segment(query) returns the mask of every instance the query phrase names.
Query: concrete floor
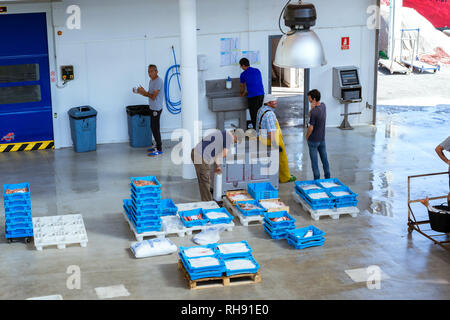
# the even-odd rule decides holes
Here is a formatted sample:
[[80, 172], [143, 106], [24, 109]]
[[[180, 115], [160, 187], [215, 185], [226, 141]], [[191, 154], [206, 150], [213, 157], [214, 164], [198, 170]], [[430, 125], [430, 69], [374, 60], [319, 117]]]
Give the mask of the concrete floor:
[[[46, 248], [41, 252], [35, 250], [33, 244], [16, 243], [7, 244], [3, 236], [4, 228], [0, 228], [0, 276], [2, 287], [0, 299], [20, 299], [59, 294], [65, 299], [98, 299], [95, 288], [124, 284], [130, 295], [121, 299], [389, 299], [450, 299], [450, 253], [417, 233], [409, 235], [407, 231], [407, 175], [445, 171], [447, 169], [434, 153], [435, 146], [447, 137], [450, 123], [450, 107], [434, 109], [396, 109], [392, 111], [380, 111], [378, 126], [357, 127], [354, 131], [341, 131], [335, 127], [327, 130], [328, 153], [333, 174], [359, 194], [360, 217], [343, 216], [338, 220], [323, 218], [316, 222], [292, 200], [293, 183], [281, 185], [280, 196], [290, 207], [299, 227], [314, 225], [327, 233], [325, 246], [298, 251], [289, 246], [286, 240], [271, 240], [260, 225], [244, 227], [238, 223], [233, 232], [224, 232], [221, 238], [222, 242], [247, 240], [253, 249], [255, 258], [261, 266], [262, 283], [258, 284], [190, 291], [177, 266], [177, 254], [136, 260], [128, 248], [135, 239], [122, 215], [122, 199], [130, 197], [129, 179], [133, 176], [156, 175], [163, 186], [163, 198], [171, 198], [177, 203], [200, 201], [196, 181], [184, 181], [181, 177], [181, 168], [170, 163], [170, 149], [159, 159], [151, 159], [145, 156], [145, 149], [134, 149], [125, 144], [99, 145], [97, 152], [76, 154], [70, 149], [0, 154], [1, 183], [31, 182], [33, 216], [82, 214], [90, 241], [85, 249], [75, 245], [63, 250]], [[302, 180], [312, 178], [308, 153], [304, 141], [302, 128], [288, 128], [284, 132], [292, 173]], [[373, 265], [379, 266], [390, 278], [381, 282], [381, 289], [370, 290], [365, 282], [355, 283], [344, 270], [366, 268]], [[415, 184], [414, 194], [419, 197], [446, 193], [449, 186], [445, 176]], [[65, 271], [72, 265], [80, 266], [81, 273], [81, 289], [68, 290], [67, 285], [69, 275]], [[176, 246], [194, 246], [190, 238], [171, 237]], [[418, 205], [417, 214], [425, 218], [425, 211]], [[0, 218], [0, 225], [4, 226], [4, 214]]]

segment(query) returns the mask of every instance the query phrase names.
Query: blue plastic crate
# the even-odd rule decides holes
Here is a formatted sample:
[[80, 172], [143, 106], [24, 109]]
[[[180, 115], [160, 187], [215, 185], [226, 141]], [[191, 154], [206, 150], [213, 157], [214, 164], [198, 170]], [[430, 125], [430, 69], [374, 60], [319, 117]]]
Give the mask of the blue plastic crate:
[[26, 230], [33, 229], [33, 225], [32, 221], [25, 221], [27, 222], [17, 223], [12, 224], [10, 223], [8, 224], [7, 222], [5, 225], [5, 230], [10, 233], [15, 231], [16, 230]]
[[[251, 247], [249, 245], [247, 241], [243, 240], [239, 242], [236, 242], [216, 244], [216, 250], [220, 257], [224, 260], [232, 259], [237, 258], [241, 258], [249, 256], [253, 251]], [[248, 250], [249, 251], [237, 253], [232, 253], [226, 254], [221, 252], [218, 246], [220, 245], [229, 244], [234, 244], [237, 243], [244, 243]]]
[[289, 239], [288, 240], [288, 244], [292, 245], [295, 249], [299, 250], [308, 248], [310, 247], [323, 246], [325, 241], [325, 238], [322, 239], [324, 240], [319, 240], [313, 241], [303, 244], [298, 244]]
[[6, 211], [6, 208], [5, 211], [5, 218], [8, 219], [18, 219], [32, 217], [31, 208], [26, 210], [10, 211]]
[[5, 232], [5, 236], [7, 239], [10, 238], [16, 238], [29, 237], [33, 236], [33, 229], [31, 228], [27, 228], [29, 229], [18, 229], [11, 231]]
[[248, 188], [248, 192], [255, 200], [268, 199], [273, 199], [278, 198], [278, 190], [274, 188], [270, 182], [263, 182], [261, 183], [249, 183], [247, 187]]
[[[295, 225], [296, 219], [295, 219], [286, 211], [280, 211], [278, 212], [267, 212], [264, 214], [265, 218], [265, 221], [273, 228], [284, 227], [288, 227], [292, 225]], [[278, 222], [272, 221], [269, 219], [276, 218], [283, 218], [281, 217], [285, 217], [289, 218], [289, 221], [282, 221]]]
[[176, 215], [177, 211], [178, 213], [178, 208], [174, 203], [172, 199], [162, 199], [161, 202], [161, 215], [164, 216]]
[[[261, 206], [258, 200], [249, 200], [247, 201], [240, 201], [236, 202], [236, 208], [241, 212], [243, 216], [250, 216], [259, 215], [263, 215], [266, 210], [265, 208]], [[246, 203], [249, 203], [254, 205], [258, 207], [260, 209], [246, 210], [242, 210], [240, 206]]]
[[340, 202], [336, 202], [336, 208], [343, 208], [352, 207], [356, 207], [358, 203], [358, 200], [354, 200], [356, 201]]
[[160, 200], [154, 200], [151, 202], [147, 202], [141, 203], [143, 202], [136, 202], [133, 198], [132, 200], [132, 205], [136, 212], [136, 213], [140, 214], [144, 214], [144, 212], [151, 213], [160, 213], [161, 209]]
[[149, 222], [157, 220], [157, 221], [161, 221], [160, 217], [161, 217], [160, 213], [144, 214], [137, 214], [134, 208], [132, 206], [130, 212], [130, 213], [134, 218], [136, 221], [143, 222]]
[[30, 212], [26, 212], [23, 216], [9, 216], [9, 215], [5, 217], [5, 224], [12, 224], [25, 223], [31, 221], [32, 221], [32, 216]]
[[5, 233], [5, 238], [8, 239], [24, 238], [33, 237], [34, 235], [33, 231], [31, 229], [30, 231], [26, 231], [22, 233], [17, 233], [13, 234]]
[[216, 258], [220, 265], [201, 267], [193, 267], [191, 263], [193, 261], [197, 259], [207, 258], [209, 257], [205, 257], [191, 258], [187, 259], [181, 258], [182, 261], [188, 273], [195, 273], [208, 271], [223, 272], [225, 271], [225, 266], [223, 260], [216, 256], [217, 257], [210, 257], [212, 258]]
[[[161, 191], [161, 185], [155, 176], [148, 176], [146, 177], [134, 177], [130, 178], [130, 181], [131, 187], [136, 194], [146, 194], [151, 193], [149, 194], [160, 193]], [[135, 185], [134, 180], [142, 180], [155, 182], [157, 184], [154, 186], [144, 186], [140, 187]]]
[[185, 269], [188, 273], [191, 280], [196, 280], [204, 278], [222, 277], [225, 270], [224, 266], [217, 270], [200, 271], [196, 272], [189, 271], [187, 262], [182, 258], [181, 259], [182, 263]]
[[[308, 201], [310, 203], [316, 205], [322, 205], [333, 204], [335, 201], [335, 197], [323, 190], [314, 190], [310, 192], [304, 195], [304, 196]], [[310, 196], [318, 193], [323, 193], [327, 194], [328, 198], [320, 199], [314, 199]]]
[[320, 186], [325, 189], [331, 189], [329, 188], [325, 188], [322, 183], [327, 182], [334, 183], [340, 186], [345, 187], [345, 186], [339, 179], [335, 178], [330, 178], [332, 179], [321, 179], [315, 180], [319, 186]]
[[284, 239], [286, 238], [288, 229], [284, 229], [276, 231], [272, 230], [265, 222], [263, 225], [265, 230], [269, 235], [271, 238], [276, 240], [280, 239]]
[[255, 268], [247, 269], [233, 270], [227, 269], [225, 266], [225, 272], [227, 276], [230, 276], [238, 274], [252, 274], [257, 273], [257, 272], [260, 268], [260, 266], [252, 256], [250, 254], [250, 256], [243, 258], [230, 259], [226, 261], [238, 260], [243, 259], [250, 260], [255, 266]]
[[161, 211], [160, 207], [159, 209], [137, 209], [133, 206], [132, 205], [132, 210], [135, 216], [140, 219], [149, 217], [156, 216], [160, 217], [161, 215]]
[[24, 205], [26, 206], [22, 206], [6, 207], [6, 205], [4, 209], [5, 211], [5, 215], [10, 216], [17, 216], [24, 215], [26, 211], [27, 212], [31, 212], [31, 205]]
[[139, 234], [149, 232], [157, 232], [161, 231], [162, 226], [160, 224], [158, 225], [149, 226], [141, 227], [136, 226], [133, 220], [133, 223], [135, 227], [137, 233]]
[[314, 210], [333, 209], [335, 205], [335, 203], [333, 202], [325, 204], [310, 203], [312, 202], [304, 196], [306, 195], [304, 195], [296, 189], [296, 193]]
[[[342, 186], [344, 187], [339, 187], [327, 189], [327, 193], [331, 194], [331, 195], [335, 198], [336, 202], [350, 202], [355, 201], [358, 196], [358, 194], [354, 193], [351, 189], [346, 186]], [[350, 195], [338, 196], [333, 195], [332, 192], [341, 192], [341, 191], [350, 193]]]
[[10, 200], [4, 199], [4, 207], [7, 208], [12, 208], [10, 209], [17, 207], [30, 206], [31, 208], [31, 200], [28, 198], [24, 198], [26, 199], [20, 199]]
[[179, 246], [179, 252], [178, 254], [181, 259], [186, 259], [184, 260], [191, 259], [185, 253], [186, 250], [194, 248], [202, 248], [209, 249], [211, 250], [211, 254], [208, 255], [208, 254], [200, 256], [197, 257], [214, 257], [218, 258], [219, 256], [215, 249], [215, 244], [208, 244], [210, 245], [199, 246], [187, 247]]
[[152, 229], [147, 231], [160, 231], [162, 226], [160, 218], [158, 216], [158, 220], [136, 220], [136, 219], [132, 213], [130, 217], [132, 221], [136, 228], [145, 229]]
[[[4, 184], [3, 187], [3, 196], [5, 200], [9, 200], [10, 201], [14, 200], [29, 199], [30, 197], [30, 184], [28, 183], [21, 183], [17, 184]], [[17, 189], [22, 189], [27, 187], [29, 191], [25, 193], [6, 194], [6, 189], [12, 190]]]
[[[214, 224], [229, 224], [232, 222], [233, 218], [233, 216], [226, 210], [228, 209], [221, 207], [223, 208], [213, 209], [207, 209], [202, 211], [202, 214], [205, 219], [208, 219], [209, 223]], [[210, 219], [205, 215], [210, 212], [220, 212], [225, 214], [229, 217], [226, 218]]]
[[[209, 220], [204, 218], [203, 213], [203, 209], [199, 208], [199, 209], [188, 210], [184, 211], [179, 211], [178, 214], [180, 216], [180, 220], [182, 221], [185, 226], [189, 228], [195, 226], [199, 226], [207, 224]], [[202, 219], [191, 221], [187, 221], [183, 218], [185, 217], [192, 216], [196, 215], [199, 215], [203, 218]]]
[[141, 201], [145, 202], [150, 201], [150, 202], [154, 200], [161, 200], [161, 192], [157, 192], [141, 193], [137, 193], [132, 187], [131, 190], [131, 197], [137, 202], [141, 202]]
[[306, 194], [316, 189], [313, 189], [307, 190], [303, 189], [303, 186], [310, 185], [315, 185], [321, 189], [323, 189], [324, 188], [320, 185], [314, 180], [310, 180], [306, 181], [297, 181], [293, 184], [295, 184], [295, 189], [299, 191], [304, 194]]
[[[308, 226], [308, 227], [291, 230], [288, 233], [288, 238], [295, 242], [301, 242], [305, 241], [318, 240], [323, 238], [326, 234], [326, 233], [319, 229], [314, 226]], [[309, 230], [313, 230], [313, 234], [311, 237], [305, 238], [304, 237]]]

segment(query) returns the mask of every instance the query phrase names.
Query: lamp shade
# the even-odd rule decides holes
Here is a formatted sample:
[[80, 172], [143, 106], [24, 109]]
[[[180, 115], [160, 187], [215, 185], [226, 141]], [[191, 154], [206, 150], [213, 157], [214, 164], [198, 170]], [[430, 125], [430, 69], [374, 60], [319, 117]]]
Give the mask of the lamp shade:
[[312, 68], [322, 66], [327, 64], [322, 44], [319, 38], [314, 31], [309, 29], [305, 30], [298, 30], [292, 34], [286, 34], [282, 36], [278, 45], [275, 57], [274, 64], [276, 66], [284, 68]]

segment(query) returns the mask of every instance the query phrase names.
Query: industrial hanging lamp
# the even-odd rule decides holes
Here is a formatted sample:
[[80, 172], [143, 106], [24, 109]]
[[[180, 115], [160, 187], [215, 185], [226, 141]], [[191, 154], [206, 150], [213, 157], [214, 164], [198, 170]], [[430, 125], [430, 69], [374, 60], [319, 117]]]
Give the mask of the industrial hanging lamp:
[[[279, 26], [283, 35], [278, 45], [273, 65], [284, 68], [312, 68], [322, 66], [327, 64], [322, 44], [318, 36], [310, 28], [315, 25], [317, 17], [315, 6], [311, 4], [300, 1], [296, 4], [290, 4], [289, 0], [281, 12], [279, 19]], [[284, 17], [285, 25], [292, 30], [286, 33], [281, 29], [281, 17], [284, 11]]]

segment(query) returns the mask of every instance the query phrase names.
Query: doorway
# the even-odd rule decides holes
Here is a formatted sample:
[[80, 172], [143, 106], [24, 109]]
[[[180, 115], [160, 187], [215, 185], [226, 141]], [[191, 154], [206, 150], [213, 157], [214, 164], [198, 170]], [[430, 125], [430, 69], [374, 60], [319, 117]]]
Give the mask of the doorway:
[[9, 14], [0, 16], [0, 30], [7, 32], [2, 32], [2, 44], [0, 48], [0, 152], [24, 151], [46, 149], [54, 149], [54, 144], [50, 78], [46, 13], [30, 13], [28, 14]]
[[275, 112], [281, 127], [292, 127], [303, 126], [306, 121], [304, 117], [303, 99], [305, 90], [305, 69], [285, 68], [281, 68], [274, 65], [275, 54], [282, 35], [273, 35], [269, 37], [269, 89], [269, 93], [277, 97], [278, 97], [278, 106]]

